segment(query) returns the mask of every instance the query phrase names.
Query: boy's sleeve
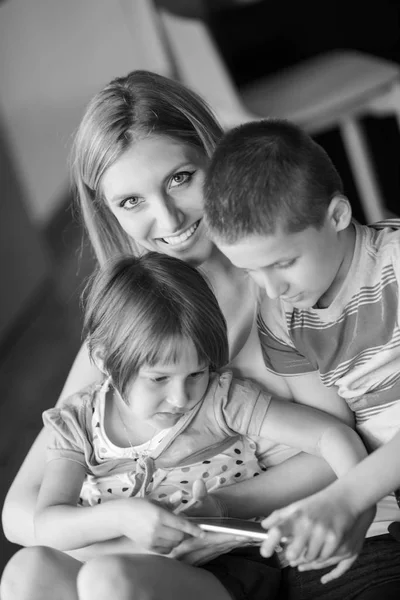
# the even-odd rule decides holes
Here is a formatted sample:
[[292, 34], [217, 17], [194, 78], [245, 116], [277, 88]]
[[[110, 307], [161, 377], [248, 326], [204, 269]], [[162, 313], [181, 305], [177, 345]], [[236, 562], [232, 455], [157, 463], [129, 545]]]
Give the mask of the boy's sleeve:
[[270, 402], [271, 396], [267, 393], [262, 391], [258, 385], [252, 381], [232, 378], [232, 372], [226, 372], [220, 375], [219, 385], [217, 386], [213, 401], [214, 415], [220, 427], [230, 436], [236, 433], [249, 436], [259, 436], [261, 427], [266, 417]]
[[280, 301], [273, 301], [266, 298], [260, 303], [257, 321], [258, 332], [264, 361], [267, 369], [278, 375], [285, 376], [298, 375], [317, 371], [316, 367], [309, 361], [307, 357], [300, 353], [295, 347], [287, 329], [286, 316], [284, 309]]
[[48, 432], [47, 461], [55, 460], [61, 458], [67, 459], [79, 463], [86, 468], [85, 452], [86, 440], [84, 432], [85, 427], [82, 422], [82, 412], [84, 412], [84, 407], [80, 406], [75, 406], [74, 397], [69, 405], [69, 398], [64, 404], [62, 408], [53, 408], [48, 410], [43, 413], [43, 423]]

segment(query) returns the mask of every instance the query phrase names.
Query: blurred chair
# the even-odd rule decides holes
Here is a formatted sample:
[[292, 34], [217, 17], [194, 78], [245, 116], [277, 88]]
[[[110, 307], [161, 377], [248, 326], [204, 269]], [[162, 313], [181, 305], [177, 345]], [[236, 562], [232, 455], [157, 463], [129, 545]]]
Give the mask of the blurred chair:
[[250, 120], [271, 117], [289, 119], [301, 126], [312, 135], [335, 126], [339, 128], [355, 181], [366, 220], [369, 224], [385, 218], [390, 215], [384, 204], [359, 118], [368, 115], [395, 115], [400, 126], [400, 69], [396, 64], [360, 52], [343, 50], [323, 54], [279, 73], [256, 81], [239, 92], [232, 80], [204, 21], [199, 19], [182, 17], [171, 13], [164, 9], [159, 9], [162, 35], [167, 46], [168, 54], [174, 65], [175, 77], [206, 99], [224, 127], [231, 127]]

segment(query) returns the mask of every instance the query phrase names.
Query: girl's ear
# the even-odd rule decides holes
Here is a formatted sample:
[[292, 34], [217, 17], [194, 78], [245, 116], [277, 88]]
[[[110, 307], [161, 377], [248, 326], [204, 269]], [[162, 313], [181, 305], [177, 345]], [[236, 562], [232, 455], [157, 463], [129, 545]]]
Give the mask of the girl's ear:
[[105, 367], [104, 362], [104, 357], [103, 350], [100, 348], [96, 348], [92, 354], [92, 359], [95, 364], [100, 371], [108, 377], [108, 373]]
[[347, 197], [340, 194], [336, 194], [332, 199], [329, 205], [328, 210], [328, 218], [331, 222], [337, 232], [341, 231], [347, 228], [351, 222], [352, 216], [352, 209], [349, 201]]

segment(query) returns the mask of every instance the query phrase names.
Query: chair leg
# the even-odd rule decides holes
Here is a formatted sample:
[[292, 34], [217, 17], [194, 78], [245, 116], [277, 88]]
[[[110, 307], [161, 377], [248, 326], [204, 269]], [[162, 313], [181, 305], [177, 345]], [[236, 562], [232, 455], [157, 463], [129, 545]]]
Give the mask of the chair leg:
[[361, 124], [351, 117], [348, 117], [340, 122], [339, 126], [343, 141], [353, 174], [367, 223], [373, 223], [386, 218], [387, 213], [378, 183], [375, 174], [374, 166], [369, 153], [363, 130]]

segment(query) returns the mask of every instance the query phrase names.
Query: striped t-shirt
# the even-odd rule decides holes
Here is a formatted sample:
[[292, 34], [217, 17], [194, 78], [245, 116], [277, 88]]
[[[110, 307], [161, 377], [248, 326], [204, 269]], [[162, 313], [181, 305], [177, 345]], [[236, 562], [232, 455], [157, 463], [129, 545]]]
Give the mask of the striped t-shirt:
[[[353, 259], [348, 273], [341, 289], [329, 307], [321, 309], [315, 308], [299, 309], [280, 300], [264, 299], [260, 307], [258, 322], [259, 333], [265, 362], [268, 369], [283, 376], [297, 375], [318, 370], [322, 381], [327, 387], [333, 385], [356, 366], [365, 365], [368, 371], [400, 354], [399, 298], [400, 248], [400, 219], [392, 219], [369, 226], [363, 226], [355, 222], [356, 239]], [[348, 400], [349, 407], [356, 412], [358, 422], [388, 408], [400, 399], [400, 371], [394, 371], [381, 380], [378, 373], [373, 386], [362, 396]]]

